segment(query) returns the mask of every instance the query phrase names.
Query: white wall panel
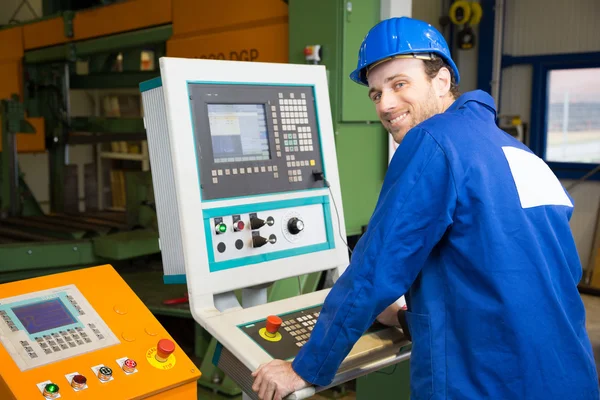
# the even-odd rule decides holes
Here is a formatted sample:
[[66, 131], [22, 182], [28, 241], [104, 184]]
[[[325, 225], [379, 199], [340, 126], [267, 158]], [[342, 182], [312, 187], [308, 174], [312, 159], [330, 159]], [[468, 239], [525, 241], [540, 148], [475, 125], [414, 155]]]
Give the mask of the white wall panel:
[[600, 51], [600, 25], [597, 21], [600, 17], [600, 0], [573, 0], [569, 1], [559, 0], [506, 0], [505, 5], [506, 6], [503, 54], [515, 56]]
[[519, 65], [503, 69], [499, 112], [503, 115], [519, 115], [524, 122], [530, 122], [531, 102], [532, 68], [530, 65]]

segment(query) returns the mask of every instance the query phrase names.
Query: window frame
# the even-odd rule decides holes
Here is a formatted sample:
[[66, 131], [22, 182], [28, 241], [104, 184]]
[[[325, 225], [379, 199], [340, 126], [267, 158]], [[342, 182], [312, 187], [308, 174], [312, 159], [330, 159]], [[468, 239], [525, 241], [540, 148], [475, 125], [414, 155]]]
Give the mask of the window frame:
[[[554, 172], [559, 179], [579, 179], [599, 164], [568, 162], [547, 161], [546, 156], [548, 111], [549, 105], [549, 77], [550, 71], [555, 70], [593, 68], [600, 68], [600, 52], [589, 52], [587, 53], [572, 53], [545, 55], [523, 56], [513, 56], [503, 55], [502, 60], [502, 68], [517, 65], [532, 65], [531, 105], [529, 135], [529, 146], [532, 151], [546, 162]], [[600, 180], [600, 173], [596, 173], [587, 179], [591, 180]]]

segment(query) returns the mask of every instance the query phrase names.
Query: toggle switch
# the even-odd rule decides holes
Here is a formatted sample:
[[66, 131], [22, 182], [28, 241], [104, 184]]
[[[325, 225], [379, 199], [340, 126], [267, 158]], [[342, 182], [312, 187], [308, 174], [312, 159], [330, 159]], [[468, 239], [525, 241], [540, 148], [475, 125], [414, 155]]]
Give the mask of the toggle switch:
[[256, 214], [250, 214], [250, 225], [252, 230], [255, 230], [259, 229], [265, 225], [265, 221], [262, 219], [258, 218]]
[[252, 244], [254, 248], [262, 247], [263, 246], [268, 243], [275, 244], [277, 241], [277, 237], [273, 234], [270, 235], [268, 239], [264, 237], [260, 236], [261, 235], [257, 232], [256, 234], [252, 236]]

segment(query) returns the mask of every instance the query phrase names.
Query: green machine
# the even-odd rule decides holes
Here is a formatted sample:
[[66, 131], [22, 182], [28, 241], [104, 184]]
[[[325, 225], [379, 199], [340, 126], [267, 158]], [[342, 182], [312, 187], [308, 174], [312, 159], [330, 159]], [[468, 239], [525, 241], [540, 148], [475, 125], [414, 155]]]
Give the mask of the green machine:
[[[326, 66], [329, 79], [329, 87], [343, 202], [347, 234], [351, 242], [355, 242], [367, 226], [378, 197], [388, 164], [388, 135], [381, 125], [372, 103], [368, 97], [368, 89], [357, 85], [349, 79], [350, 73], [356, 68], [358, 49], [368, 30], [380, 21], [380, 0], [332, 0], [328, 1], [312, 0], [289, 0], [289, 61], [294, 64], [317, 63]], [[410, 399], [409, 362], [403, 362], [356, 380], [356, 392], [358, 400], [376, 398], [382, 400], [390, 399], [399, 400]]]

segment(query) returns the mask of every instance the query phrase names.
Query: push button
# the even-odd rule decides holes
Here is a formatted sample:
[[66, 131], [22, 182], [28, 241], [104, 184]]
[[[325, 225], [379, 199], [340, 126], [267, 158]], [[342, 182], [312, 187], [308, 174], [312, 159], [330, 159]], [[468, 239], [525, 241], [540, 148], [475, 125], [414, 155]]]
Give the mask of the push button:
[[155, 357], [157, 361], [162, 362], [166, 362], [169, 356], [174, 352], [175, 348], [175, 344], [171, 340], [165, 339], [161, 339], [158, 343], [157, 348], [157, 352]]
[[125, 360], [122, 367], [123, 371], [127, 373], [131, 373], [135, 372], [136, 366], [137, 368], [137, 364], [134, 360], [128, 359], [126, 360]]
[[59, 386], [53, 383], [52, 383], [45, 385], [43, 392], [43, 396], [48, 399], [54, 399], [58, 397], [59, 395]]
[[273, 315], [269, 316], [268, 317], [266, 323], [266, 332], [265, 334], [270, 337], [275, 337], [276, 334], [282, 323], [282, 321], [280, 317]]
[[104, 366], [98, 369], [98, 379], [104, 382], [109, 381], [111, 378], [113, 373], [111, 368]]
[[87, 382], [87, 378], [85, 376], [81, 375], [74, 375], [71, 381], [71, 386], [75, 389], [80, 390], [84, 388]]

